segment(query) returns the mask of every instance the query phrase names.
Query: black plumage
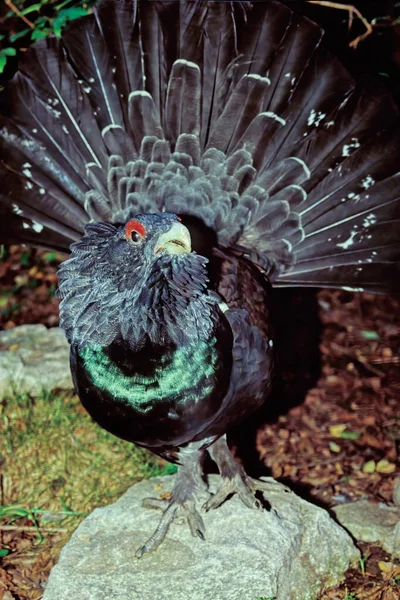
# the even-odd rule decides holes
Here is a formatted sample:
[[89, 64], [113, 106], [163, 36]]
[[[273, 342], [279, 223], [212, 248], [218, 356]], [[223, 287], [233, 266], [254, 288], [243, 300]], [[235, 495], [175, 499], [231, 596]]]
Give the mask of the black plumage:
[[231, 457], [224, 438], [226, 431], [267, 400], [274, 372], [274, 336], [269, 310], [271, 286], [320, 286], [383, 292], [399, 291], [400, 145], [398, 110], [389, 96], [356, 84], [340, 64], [323, 49], [321, 29], [278, 2], [110, 1], [99, 2], [92, 15], [72, 24], [61, 39], [40, 40], [27, 54], [7, 90], [7, 109], [0, 119], [0, 235], [3, 242], [21, 242], [65, 250], [72, 244], [71, 257], [60, 268], [61, 323], [71, 344], [71, 366], [77, 393], [93, 418], [106, 429], [181, 464], [173, 493], [157, 530], [138, 554], [158, 547], [178, 509], [186, 515], [193, 533], [202, 537], [205, 529], [194, 505], [196, 488], [202, 485], [201, 464], [206, 448], [218, 466], [225, 483], [205, 508], [215, 508], [233, 491], [249, 506], [257, 506], [253, 493], [258, 486]]

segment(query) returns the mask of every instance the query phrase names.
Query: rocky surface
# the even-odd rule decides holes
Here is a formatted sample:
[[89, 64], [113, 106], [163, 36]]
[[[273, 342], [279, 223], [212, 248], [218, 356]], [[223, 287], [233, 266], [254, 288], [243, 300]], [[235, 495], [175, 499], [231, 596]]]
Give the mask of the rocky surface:
[[38, 395], [44, 390], [61, 389], [73, 389], [69, 368], [69, 347], [64, 332], [59, 328], [47, 329], [43, 324], [37, 325], [25, 325], [0, 332], [0, 395], [4, 396], [12, 390], [28, 392], [33, 396]]
[[[247, 508], [234, 496], [217, 509], [204, 515], [206, 538], [204, 542], [191, 536], [188, 526], [181, 522], [173, 523], [164, 544], [154, 553], [137, 560], [134, 552], [152, 533], [158, 522], [159, 513], [141, 507], [143, 498], [168, 493], [172, 487], [173, 475], [144, 481], [131, 487], [116, 503], [96, 510], [82, 522], [62, 551], [59, 562], [53, 569], [46, 587], [43, 600], [69, 600], [74, 597], [83, 600], [237, 600], [265, 598], [280, 600], [313, 600], [323, 587], [339, 581], [350, 563], [358, 560], [359, 554], [350, 537], [325, 511], [280, 488], [268, 495], [269, 509], [258, 511]], [[211, 489], [215, 490], [220, 478], [215, 475], [210, 477]]]
[[358, 540], [369, 542], [376, 542], [391, 554], [400, 557], [400, 508], [388, 506], [382, 503], [374, 503], [367, 500], [362, 500], [355, 502], [338, 506], [333, 509], [340, 523]]

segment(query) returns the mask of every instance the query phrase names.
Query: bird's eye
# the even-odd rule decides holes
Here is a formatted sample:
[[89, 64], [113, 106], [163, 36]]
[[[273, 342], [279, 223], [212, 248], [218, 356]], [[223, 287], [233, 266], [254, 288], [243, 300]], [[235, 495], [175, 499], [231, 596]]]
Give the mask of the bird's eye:
[[135, 220], [131, 220], [126, 224], [125, 229], [125, 238], [135, 244], [139, 243], [143, 240], [146, 235], [146, 229], [142, 224]]
[[141, 237], [137, 231], [132, 231], [130, 235], [130, 240], [135, 243], [136, 243], [140, 242], [142, 238]]

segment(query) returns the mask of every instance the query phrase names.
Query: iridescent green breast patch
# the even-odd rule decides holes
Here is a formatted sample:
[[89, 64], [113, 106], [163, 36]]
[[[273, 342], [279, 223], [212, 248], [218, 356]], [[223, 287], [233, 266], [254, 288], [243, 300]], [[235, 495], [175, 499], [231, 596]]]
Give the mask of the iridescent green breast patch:
[[176, 349], [168, 355], [161, 358], [150, 374], [139, 373], [126, 375], [118, 364], [111, 360], [102, 346], [89, 346], [80, 350], [79, 354], [83, 361], [86, 372], [92, 384], [99, 389], [106, 392], [116, 400], [126, 402], [142, 413], [148, 412], [156, 403], [167, 402], [178, 404], [185, 401], [194, 401], [199, 400], [211, 393], [216, 382], [214, 376], [216, 372], [218, 354], [215, 348], [216, 337], [207, 342], [199, 341], [190, 346], [184, 346]]

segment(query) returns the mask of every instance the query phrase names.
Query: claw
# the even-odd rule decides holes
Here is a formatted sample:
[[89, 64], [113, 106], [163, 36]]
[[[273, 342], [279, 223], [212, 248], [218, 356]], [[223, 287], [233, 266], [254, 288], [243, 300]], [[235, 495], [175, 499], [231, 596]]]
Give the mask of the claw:
[[[152, 552], [157, 549], [164, 540], [168, 531], [170, 525], [174, 519], [182, 515], [186, 518], [193, 536], [205, 541], [205, 527], [201, 517], [195, 508], [194, 502], [189, 500], [185, 502], [173, 501], [168, 501], [150, 498], [146, 498], [143, 502], [147, 508], [165, 508], [161, 519], [157, 528], [150, 538], [136, 551], [136, 557], [141, 558], [145, 553]], [[168, 503], [167, 509], [166, 507], [160, 503]]]
[[220, 438], [209, 449], [211, 456], [217, 464], [222, 478], [222, 484], [212, 498], [205, 503], [202, 508], [206, 511], [217, 508], [231, 495], [236, 493], [244, 504], [250, 508], [263, 509], [263, 504], [255, 496], [255, 492], [259, 491], [268, 493], [284, 489], [286, 491], [291, 491], [281, 484], [270, 478], [266, 481], [258, 480], [252, 478], [248, 476], [242, 466], [235, 461], [231, 454], [224, 438]]
[[237, 472], [233, 478], [224, 478], [222, 484], [214, 496], [203, 505], [203, 509], [206, 511], [217, 508], [232, 494], [237, 493], [239, 497], [247, 507], [261, 509], [262, 506], [258, 499], [255, 498], [254, 493], [254, 488], [251, 479], [240, 472]]

